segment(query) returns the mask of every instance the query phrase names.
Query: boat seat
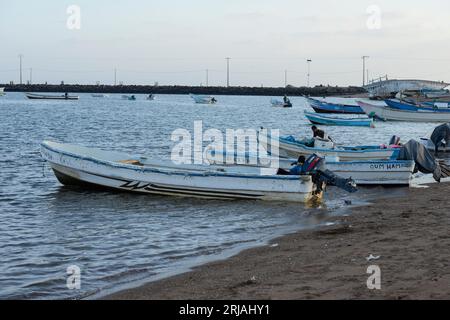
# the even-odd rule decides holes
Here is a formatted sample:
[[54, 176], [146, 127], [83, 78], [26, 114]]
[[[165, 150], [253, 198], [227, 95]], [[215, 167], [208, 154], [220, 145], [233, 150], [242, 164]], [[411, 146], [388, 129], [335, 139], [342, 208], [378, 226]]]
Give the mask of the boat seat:
[[145, 165], [138, 160], [121, 160], [117, 162], [120, 162], [118, 163], [129, 164], [139, 166], [143, 166]]

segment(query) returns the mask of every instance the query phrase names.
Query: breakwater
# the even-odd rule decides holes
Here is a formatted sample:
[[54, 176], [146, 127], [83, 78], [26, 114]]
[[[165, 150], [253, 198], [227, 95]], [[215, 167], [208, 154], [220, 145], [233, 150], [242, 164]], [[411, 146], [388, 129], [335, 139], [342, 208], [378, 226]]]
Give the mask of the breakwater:
[[139, 94], [187, 94], [191, 93], [195, 94], [224, 95], [242, 95], [247, 96], [251, 95], [258, 96], [279, 96], [283, 95], [296, 96], [308, 95], [315, 96], [336, 96], [365, 94], [364, 88], [354, 86], [342, 87], [332, 86], [298, 87], [239, 87], [235, 86], [231, 87], [215, 87], [185, 86], [163, 86], [141, 85], [88, 85], [68, 84], [60, 85], [44, 84], [22, 85], [4, 85], [0, 84], [0, 87], [5, 87], [5, 92], [66, 92], [89, 93], [116, 93]]

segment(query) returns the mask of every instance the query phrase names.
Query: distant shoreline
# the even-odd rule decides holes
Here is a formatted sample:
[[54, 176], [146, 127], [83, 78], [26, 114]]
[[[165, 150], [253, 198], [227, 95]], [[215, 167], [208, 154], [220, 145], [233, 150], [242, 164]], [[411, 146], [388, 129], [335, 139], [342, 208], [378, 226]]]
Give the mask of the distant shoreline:
[[363, 88], [354, 86], [345, 87], [329, 86], [318, 86], [310, 88], [306, 87], [259, 87], [211, 87], [189, 86], [162, 86], [140, 85], [79, 85], [69, 84], [59, 85], [47, 84], [17, 85], [0, 84], [0, 87], [5, 87], [5, 92], [61, 92], [78, 93], [133, 94], [147, 94], [151, 93], [156, 94], [202, 94], [215, 95], [280, 96], [286, 95], [293, 96], [301, 96], [305, 95], [316, 96], [339, 96], [358, 95], [367, 93]]

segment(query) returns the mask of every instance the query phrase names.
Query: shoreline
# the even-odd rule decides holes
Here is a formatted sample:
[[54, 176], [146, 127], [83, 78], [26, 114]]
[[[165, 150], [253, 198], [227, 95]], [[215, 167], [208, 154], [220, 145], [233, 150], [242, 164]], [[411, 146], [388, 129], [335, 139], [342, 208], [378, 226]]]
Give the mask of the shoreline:
[[[398, 198], [379, 199], [367, 206], [350, 208], [351, 214], [347, 216], [331, 216], [328, 222], [336, 222], [335, 225], [309, 230], [303, 230], [274, 239], [268, 245], [247, 249], [229, 258], [205, 264], [194, 268], [190, 271], [104, 296], [99, 299], [148, 299], [152, 300], [171, 299], [203, 299], [207, 300], [222, 299], [276, 299], [450, 299], [450, 270], [448, 266], [450, 259], [450, 212], [450, 202], [445, 198], [450, 189], [450, 183], [431, 184], [427, 189], [410, 188], [406, 195]], [[368, 278], [367, 269], [372, 264], [381, 268], [381, 290], [368, 290], [366, 283]], [[366, 259], [370, 254], [381, 258], [371, 261]]]

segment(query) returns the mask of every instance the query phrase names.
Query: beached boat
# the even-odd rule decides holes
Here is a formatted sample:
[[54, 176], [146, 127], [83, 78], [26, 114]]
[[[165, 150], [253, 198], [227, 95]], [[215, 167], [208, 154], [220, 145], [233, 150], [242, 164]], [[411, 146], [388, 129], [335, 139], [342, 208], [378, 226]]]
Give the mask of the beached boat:
[[39, 94], [27, 93], [25, 94], [28, 99], [37, 100], [78, 100], [79, 98], [79, 96], [75, 96], [66, 94], [62, 95], [47, 95]]
[[272, 139], [261, 135], [259, 141], [266, 150], [273, 155], [288, 158], [297, 158], [301, 155], [307, 156], [312, 154], [316, 154], [323, 157], [337, 157], [342, 161], [370, 160], [379, 159], [381, 160], [396, 159], [399, 150], [395, 148], [388, 148], [385, 146], [350, 146], [346, 147], [342, 146], [336, 146], [332, 141], [324, 141], [318, 138], [312, 139], [311, 144], [307, 143], [311, 141], [300, 141], [291, 136], [279, 138], [278, 152], [276, 146], [272, 146]]
[[271, 105], [274, 107], [288, 108], [292, 108], [292, 103], [289, 101], [285, 102], [280, 100], [274, 99], [271, 100]]
[[[418, 107], [413, 105], [402, 104], [395, 108], [388, 106], [373, 105], [365, 102], [359, 101], [358, 103], [369, 117], [375, 117], [387, 121], [396, 121], [419, 122], [450, 122], [450, 110]], [[393, 103], [389, 100], [387, 100], [386, 103]]]
[[322, 125], [345, 126], [352, 126], [373, 127], [373, 119], [367, 117], [349, 118], [337, 117], [329, 116], [321, 114], [313, 113], [305, 111], [305, 117], [313, 124]]
[[[414, 161], [410, 160], [377, 160], [355, 161], [341, 161], [335, 157], [325, 158], [325, 167], [337, 175], [343, 178], [351, 178], [355, 181], [357, 185], [410, 185], [415, 165]], [[280, 158], [276, 159], [268, 155], [264, 155], [259, 158], [248, 153], [239, 153], [232, 155], [233, 163], [237, 163], [248, 166], [258, 166], [267, 167], [273, 164], [277, 164], [281, 169], [289, 170], [297, 160], [295, 159]], [[223, 150], [219, 161], [216, 156], [218, 152], [210, 151], [206, 153], [206, 158], [211, 165], [226, 165], [227, 154]]]
[[202, 95], [198, 95], [190, 94], [190, 96], [194, 101], [195, 103], [200, 104], [213, 104], [217, 103], [217, 101], [214, 97], [210, 96]]
[[280, 201], [291, 201], [306, 202], [321, 194], [316, 194], [316, 187], [310, 175], [300, 176], [262, 175], [260, 168], [236, 167], [205, 170], [204, 166], [197, 167], [188, 165], [178, 168], [158, 166], [144, 157], [134, 156], [122, 153], [112, 152], [72, 145], [44, 141], [41, 145], [41, 155], [49, 163], [58, 179], [62, 184], [71, 185], [85, 185], [103, 187], [130, 192], [214, 199], [254, 199]]
[[357, 105], [348, 105], [344, 104], [330, 103], [316, 99], [310, 98], [306, 98], [309, 105], [318, 113], [326, 113], [349, 114], [364, 114], [364, 111]]

